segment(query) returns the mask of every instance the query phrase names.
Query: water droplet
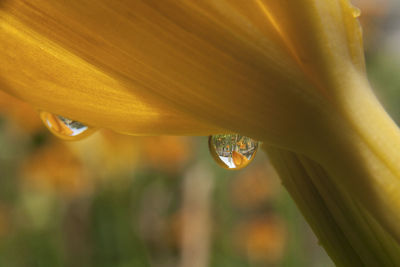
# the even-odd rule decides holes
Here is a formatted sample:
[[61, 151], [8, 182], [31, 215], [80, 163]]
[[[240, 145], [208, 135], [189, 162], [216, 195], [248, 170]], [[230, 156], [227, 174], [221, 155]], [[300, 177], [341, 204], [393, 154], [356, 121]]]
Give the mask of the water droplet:
[[351, 6], [351, 11], [354, 18], [357, 18], [361, 16], [361, 10], [358, 8], [354, 6]]
[[252, 139], [248, 137], [236, 134], [220, 134], [218, 135], [213, 135], [209, 137], [209, 146], [210, 152], [217, 164], [224, 168], [228, 169], [235, 170], [241, 169], [247, 166], [254, 158], [258, 148], [259, 142]]
[[95, 129], [85, 125], [83, 123], [66, 118], [62, 116], [43, 111], [40, 111], [40, 117], [45, 125], [53, 134], [62, 139], [67, 140], [79, 140], [90, 135], [95, 132]]

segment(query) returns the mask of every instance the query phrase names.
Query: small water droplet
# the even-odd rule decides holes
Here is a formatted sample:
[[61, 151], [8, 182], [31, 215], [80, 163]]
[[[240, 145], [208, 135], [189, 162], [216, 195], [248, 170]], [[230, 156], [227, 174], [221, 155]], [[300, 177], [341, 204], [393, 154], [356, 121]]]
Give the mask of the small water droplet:
[[361, 10], [358, 8], [354, 6], [351, 6], [351, 11], [354, 18], [357, 18], [361, 16]]
[[258, 148], [259, 142], [252, 139], [248, 137], [236, 134], [220, 134], [216, 135], [209, 136], [209, 146], [210, 152], [217, 164], [226, 169], [235, 170], [241, 169], [247, 166], [254, 158]]
[[65, 140], [79, 140], [90, 135], [95, 132], [94, 128], [87, 126], [80, 122], [73, 120], [67, 118], [62, 116], [43, 111], [40, 111], [40, 117], [45, 125], [50, 131], [52, 133], [58, 137]]

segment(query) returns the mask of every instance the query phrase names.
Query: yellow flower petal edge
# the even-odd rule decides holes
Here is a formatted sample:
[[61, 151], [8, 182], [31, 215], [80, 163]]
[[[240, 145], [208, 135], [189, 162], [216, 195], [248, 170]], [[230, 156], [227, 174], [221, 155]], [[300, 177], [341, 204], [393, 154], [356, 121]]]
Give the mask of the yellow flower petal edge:
[[400, 262], [399, 245], [368, 213], [364, 207], [351, 194], [347, 193], [332, 182], [332, 180], [321, 165], [303, 156], [285, 150], [268, 147], [265, 149], [278, 171], [284, 185], [294, 199], [304, 215], [330, 256], [338, 266], [395, 266]]
[[[193, 1], [185, 0], [85, 1], [28, 1], [6, 0], [0, 6], [0, 82], [2, 89], [31, 103], [38, 108], [95, 126], [131, 134], [207, 134], [227, 131], [240, 133], [262, 141], [273, 148], [270, 154], [289, 190], [313, 227], [325, 247], [339, 265], [380, 263], [388, 266], [398, 263], [400, 236], [400, 165], [400, 132], [373, 95], [365, 74], [361, 29], [356, 18], [359, 12], [346, 0], [299, 0], [295, 1], [255, 0], [215, 0]], [[280, 148], [279, 157], [274, 157], [276, 148]], [[301, 195], [302, 189], [310, 195]]]

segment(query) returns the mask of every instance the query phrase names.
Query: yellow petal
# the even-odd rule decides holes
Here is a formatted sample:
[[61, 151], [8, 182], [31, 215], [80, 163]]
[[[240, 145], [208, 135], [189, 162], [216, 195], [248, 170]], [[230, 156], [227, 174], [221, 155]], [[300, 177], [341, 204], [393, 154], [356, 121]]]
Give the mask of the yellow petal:
[[7, 52], [1, 54], [2, 61], [1, 82], [3, 89], [29, 102], [38, 108], [91, 124], [112, 128], [118, 131], [139, 134], [183, 133], [194, 134], [199, 132], [206, 134], [216, 130], [212, 126], [197, 122], [184, 115], [162, 105], [149, 107], [147, 103], [140, 99], [143, 96], [131, 94], [123, 81], [119, 81], [53, 42], [39, 35], [12, 18], [4, 15], [1, 24], [0, 36], [2, 49]]
[[[242, 1], [130, 1], [115, 3], [88, 0], [83, 2], [41, 1], [31, 3], [16, 1], [8, 1], [3, 5], [1, 15], [1, 55], [0, 78], [7, 91], [26, 100], [41, 109], [100, 127], [106, 127], [122, 132], [136, 134], [207, 134], [223, 129], [242, 132], [281, 145], [295, 145], [291, 136], [287, 136], [287, 132], [296, 131], [305, 138], [309, 135], [303, 130], [307, 125], [306, 118], [323, 106], [313, 90], [304, 90], [315, 86], [306, 77], [284, 45], [283, 40], [256, 0], [244, 5]], [[292, 113], [298, 113], [298, 119], [292, 119]], [[239, 107], [244, 112], [232, 114]]]

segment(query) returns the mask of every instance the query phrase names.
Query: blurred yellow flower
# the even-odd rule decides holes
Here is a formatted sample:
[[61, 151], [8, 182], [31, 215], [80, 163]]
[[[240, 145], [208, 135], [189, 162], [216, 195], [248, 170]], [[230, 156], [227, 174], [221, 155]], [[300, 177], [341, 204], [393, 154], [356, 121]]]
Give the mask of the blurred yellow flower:
[[104, 179], [108, 179], [118, 177], [129, 178], [122, 174], [129, 173], [135, 169], [139, 163], [141, 147], [141, 144], [137, 137], [123, 135], [107, 130], [100, 130], [100, 131], [85, 139], [75, 142], [69, 142], [68, 145], [69, 149], [84, 163], [97, 178]]

